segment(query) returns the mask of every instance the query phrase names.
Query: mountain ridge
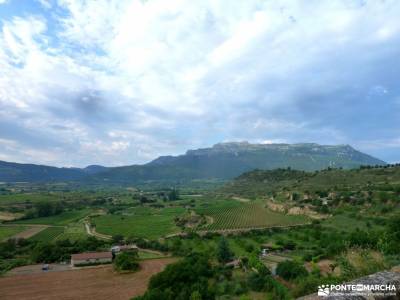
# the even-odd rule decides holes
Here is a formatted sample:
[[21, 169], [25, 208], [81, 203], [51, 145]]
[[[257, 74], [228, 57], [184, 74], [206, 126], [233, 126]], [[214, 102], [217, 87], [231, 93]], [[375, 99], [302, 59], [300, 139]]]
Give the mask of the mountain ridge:
[[320, 145], [315, 143], [281, 144], [253, 144], [245, 142], [235, 142], [219, 143], [207, 148], [188, 150], [183, 154], [175, 156], [161, 156], [145, 164], [114, 167], [106, 167], [98, 165], [91, 165], [84, 168], [62, 168], [33, 164], [20, 164], [0, 161], [0, 182], [36, 181], [64, 181], [85, 180], [97, 182], [134, 182], [157, 180], [172, 180], [215, 179], [231, 179], [245, 172], [255, 169], [263, 169], [290, 168], [307, 171], [321, 170], [328, 167], [343, 168], [353, 168], [363, 165], [385, 165], [386, 162], [359, 151], [348, 145]]
[[289, 167], [306, 171], [320, 170], [328, 167], [345, 168], [354, 168], [363, 165], [385, 165], [385, 162], [356, 150], [349, 145], [321, 145], [314, 143], [282, 144], [253, 144], [246, 142], [230, 142], [216, 144], [212, 147], [189, 150], [184, 154], [175, 156], [161, 156], [146, 164], [111, 168], [94, 176], [100, 180], [134, 181], [139, 180], [156, 180], [207, 179], [211, 178], [222, 179], [231, 179], [244, 172], [256, 169], [272, 169]]

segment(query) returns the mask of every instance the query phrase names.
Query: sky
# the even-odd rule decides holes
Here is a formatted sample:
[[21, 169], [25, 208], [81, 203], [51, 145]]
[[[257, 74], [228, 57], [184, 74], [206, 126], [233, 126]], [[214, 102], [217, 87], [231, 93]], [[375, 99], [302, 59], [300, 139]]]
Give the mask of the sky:
[[115, 0], [0, 0], [0, 160], [80, 167], [92, 164], [111, 166], [145, 163], [161, 155], [173, 155], [227, 141], [247, 141], [257, 143], [288, 143], [311, 142], [323, 144], [349, 144], [357, 149], [389, 162], [400, 162], [400, 0], [302, 0], [248, 0], [244, 1], [222, 0]]

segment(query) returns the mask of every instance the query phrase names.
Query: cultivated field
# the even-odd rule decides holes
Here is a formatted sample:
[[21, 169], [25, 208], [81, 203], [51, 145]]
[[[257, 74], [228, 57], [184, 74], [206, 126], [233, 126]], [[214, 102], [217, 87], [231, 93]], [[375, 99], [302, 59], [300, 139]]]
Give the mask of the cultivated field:
[[111, 266], [105, 266], [67, 271], [52, 272], [36, 274], [13, 275], [0, 278], [1, 299], [20, 300], [45, 300], [56, 299], [60, 300], [91, 299], [101, 300], [102, 299], [129, 299], [145, 292], [149, 280], [151, 276], [161, 271], [166, 265], [177, 260], [173, 258], [165, 258], [163, 259], [154, 259], [141, 262], [141, 270], [135, 273], [121, 275], [114, 272]]
[[14, 223], [19, 224], [35, 224], [56, 225], [60, 225], [60, 226], [69, 224], [70, 223], [75, 222], [81, 219], [90, 214], [91, 210], [87, 209], [83, 210], [66, 211], [58, 215], [51, 216], [31, 219], [22, 220], [14, 222]]
[[26, 227], [22, 226], [0, 226], [0, 241], [10, 238], [19, 233], [22, 232], [27, 229]]
[[197, 213], [206, 215], [212, 218], [212, 223], [203, 227], [202, 229], [209, 230], [228, 230], [235, 229], [264, 228], [278, 226], [287, 226], [303, 224], [309, 220], [303, 216], [284, 215], [286, 214], [277, 213], [265, 208], [263, 204], [258, 202], [244, 203], [233, 201], [220, 201], [207, 207], [195, 209]]
[[185, 209], [179, 208], [151, 209], [149, 208], [130, 209], [127, 215], [105, 215], [92, 218], [91, 223], [95, 225], [98, 233], [109, 235], [121, 234], [128, 237], [131, 236], [153, 239], [166, 235], [178, 232], [181, 230], [175, 225], [174, 218], [183, 213], [184, 213]]
[[31, 237], [32, 240], [44, 242], [49, 242], [53, 240], [59, 236], [64, 232], [64, 228], [62, 227], [49, 227], [43, 230]]
[[19, 204], [33, 203], [37, 202], [48, 201], [58, 201], [59, 199], [58, 195], [48, 194], [23, 193], [25, 194], [16, 194], [4, 195], [0, 195], [0, 205]]
[[85, 229], [83, 221], [80, 221], [75, 223], [71, 223], [64, 227], [64, 231], [55, 239], [59, 240], [63, 240], [68, 239], [72, 241], [74, 241], [87, 238], [88, 236]]

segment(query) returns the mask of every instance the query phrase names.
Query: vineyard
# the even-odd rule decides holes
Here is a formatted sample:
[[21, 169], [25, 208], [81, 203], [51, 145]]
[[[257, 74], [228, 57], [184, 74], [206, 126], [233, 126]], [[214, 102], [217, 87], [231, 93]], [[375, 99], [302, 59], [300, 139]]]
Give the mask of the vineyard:
[[179, 229], [176, 225], [174, 219], [185, 212], [185, 209], [181, 208], [166, 208], [158, 209], [137, 207], [139, 208], [128, 209], [128, 214], [124, 215], [111, 214], [99, 216], [91, 218], [91, 223], [95, 225], [98, 233], [109, 235], [115, 235], [120, 234], [128, 237], [131, 236], [155, 239], [165, 235], [171, 234], [179, 232]]
[[303, 224], [307, 222], [307, 218], [299, 215], [287, 215], [274, 212], [264, 207], [263, 203], [253, 202], [249, 203], [225, 202], [217, 203], [206, 208], [200, 208], [196, 209], [197, 213], [203, 214], [212, 218], [212, 223], [201, 228], [204, 230], [223, 230], [240, 229], [261, 228], [265, 228], [279, 226], [286, 226]]
[[31, 236], [31, 240], [33, 240], [43, 242], [50, 242], [57, 238], [59, 236], [64, 232], [64, 228], [62, 227], [49, 227], [41, 231], [32, 237]]

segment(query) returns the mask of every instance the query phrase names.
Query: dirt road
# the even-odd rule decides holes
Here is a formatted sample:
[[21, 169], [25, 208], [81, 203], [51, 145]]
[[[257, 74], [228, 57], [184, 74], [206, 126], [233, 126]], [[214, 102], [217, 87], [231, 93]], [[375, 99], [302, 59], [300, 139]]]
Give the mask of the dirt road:
[[110, 240], [112, 239], [112, 236], [107, 235], [96, 232], [96, 230], [95, 229], [91, 227], [90, 223], [88, 221], [84, 221], [84, 223], [87, 234], [101, 239]]

